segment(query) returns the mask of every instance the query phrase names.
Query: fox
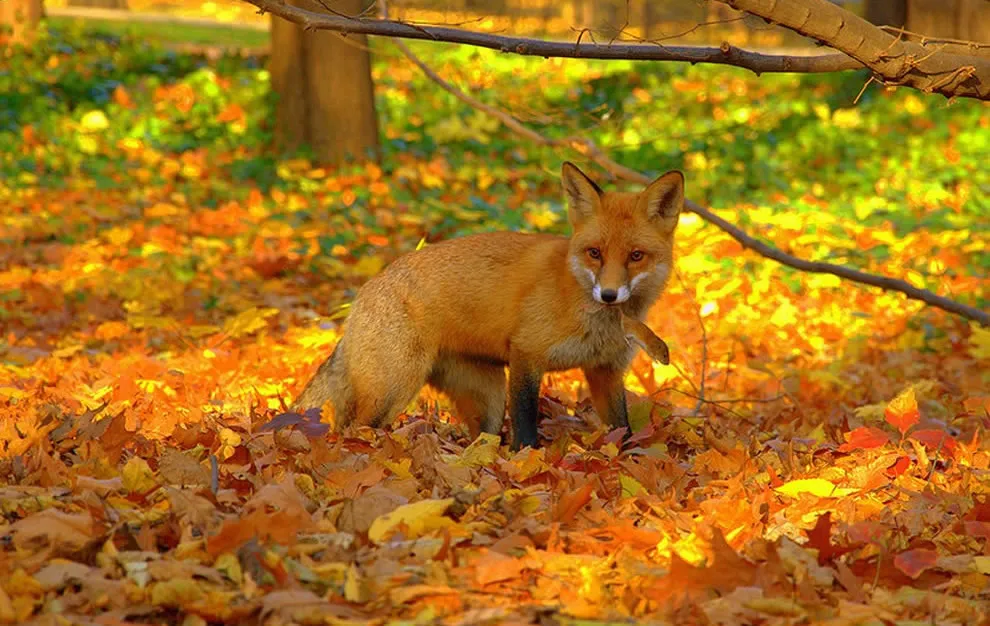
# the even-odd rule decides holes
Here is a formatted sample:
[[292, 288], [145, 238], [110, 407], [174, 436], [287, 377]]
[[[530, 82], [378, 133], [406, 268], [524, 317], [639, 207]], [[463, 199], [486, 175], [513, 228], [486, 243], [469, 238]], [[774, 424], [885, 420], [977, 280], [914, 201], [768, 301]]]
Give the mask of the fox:
[[644, 316], [665, 290], [673, 265], [674, 234], [684, 205], [684, 175], [677, 169], [661, 175], [639, 191], [605, 191], [573, 163], [564, 161], [560, 173], [571, 236], [503, 231], [473, 234], [433, 243], [397, 258], [360, 288], [351, 305], [341, 339], [289, 408], [294, 412], [329, 406], [337, 432], [352, 424], [382, 428], [390, 424], [427, 384], [448, 396], [474, 439], [483, 431], [500, 437], [506, 415], [507, 389], [512, 451], [539, 447], [538, 404], [543, 373], [581, 368], [596, 412], [608, 427], [629, 429], [624, 377], [638, 346], [660, 361], [667, 359], [667, 346], [643, 324]]

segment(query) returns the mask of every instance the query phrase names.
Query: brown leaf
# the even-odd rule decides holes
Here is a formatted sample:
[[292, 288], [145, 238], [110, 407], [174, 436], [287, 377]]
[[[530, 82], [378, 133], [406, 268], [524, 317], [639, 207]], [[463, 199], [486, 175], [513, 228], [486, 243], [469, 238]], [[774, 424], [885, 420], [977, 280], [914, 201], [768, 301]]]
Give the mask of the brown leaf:
[[338, 529], [345, 532], [367, 533], [375, 519], [394, 510], [398, 507], [408, 502], [407, 498], [379, 485], [369, 489], [355, 499], [345, 502], [337, 522]]
[[169, 448], [163, 452], [159, 461], [158, 472], [165, 482], [175, 485], [198, 485], [207, 486], [210, 481], [210, 475], [208, 470], [188, 453]]
[[47, 509], [14, 523], [11, 527], [15, 545], [23, 549], [45, 545], [57, 548], [66, 548], [74, 550], [81, 548], [94, 538], [95, 527], [91, 516], [88, 512], [70, 514], [54, 509]]

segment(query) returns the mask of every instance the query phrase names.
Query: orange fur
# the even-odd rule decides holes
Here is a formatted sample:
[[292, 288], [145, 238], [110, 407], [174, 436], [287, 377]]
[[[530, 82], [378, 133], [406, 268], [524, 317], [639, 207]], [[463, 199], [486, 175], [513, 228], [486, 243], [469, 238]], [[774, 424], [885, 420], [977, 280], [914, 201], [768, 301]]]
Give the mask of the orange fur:
[[683, 202], [683, 177], [678, 171], [663, 175], [639, 193], [606, 193], [570, 163], [564, 163], [562, 175], [573, 237], [495, 231], [432, 244], [398, 259], [360, 289], [349, 314], [345, 336], [293, 405], [296, 410], [332, 402], [338, 428], [353, 423], [380, 426], [391, 422], [427, 382], [448, 394], [475, 436], [479, 431], [499, 433], [505, 414], [505, 364], [510, 368], [510, 407], [514, 428], [513, 447], [537, 446], [536, 414], [540, 378], [544, 372], [582, 367], [586, 376], [597, 412], [614, 427], [628, 426], [622, 376], [633, 354], [622, 319], [624, 315], [639, 323], [663, 290], [672, 265], [673, 237]]

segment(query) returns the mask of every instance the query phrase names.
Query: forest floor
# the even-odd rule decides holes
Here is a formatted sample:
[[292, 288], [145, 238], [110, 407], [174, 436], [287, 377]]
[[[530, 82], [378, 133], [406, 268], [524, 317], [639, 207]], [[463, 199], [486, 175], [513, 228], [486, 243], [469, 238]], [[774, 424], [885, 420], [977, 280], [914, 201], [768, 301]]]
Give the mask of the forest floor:
[[[671, 287], [646, 321], [671, 346], [670, 366], [637, 355], [627, 379], [634, 436], [625, 447], [597, 421], [578, 372], [547, 375], [541, 400], [543, 448], [514, 453], [490, 436], [471, 441], [444, 398], [427, 389], [392, 428], [332, 434], [315, 419], [269, 427], [336, 344], [354, 290], [396, 256], [442, 238], [495, 229], [567, 232], [558, 174], [563, 159], [575, 160], [605, 185], [614, 185], [576, 154], [530, 145], [431, 84], [387, 42], [373, 40], [375, 85], [383, 142], [382, 162], [326, 169], [303, 153], [280, 158], [270, 149], [274, 104], [264, 63], [255, 55], [199, 54], [166, 49], [143, 34], [96, 32], [82, 24], [53, 22], [49, 37], [0, 61], [0, 491], [0, 622], [123, 624], [290, 623], [444, 623], [977, 624], [988, 618], [990, 491], [990, 331], [901, 295], [780, 266], [749, 251], [694, 214], [681, 218]], [[412, 45], [443, 76], [550, 136], [585, 135], [626, 166], [654, 174], [682, 168], [689, 197], [792, 254], [894, 276], [986, 310], [990, 235], [990, 105], [870, 86], [855, 105], [865, 74], [756, 76], [733, 68], [512, 58], [470, 48]]]

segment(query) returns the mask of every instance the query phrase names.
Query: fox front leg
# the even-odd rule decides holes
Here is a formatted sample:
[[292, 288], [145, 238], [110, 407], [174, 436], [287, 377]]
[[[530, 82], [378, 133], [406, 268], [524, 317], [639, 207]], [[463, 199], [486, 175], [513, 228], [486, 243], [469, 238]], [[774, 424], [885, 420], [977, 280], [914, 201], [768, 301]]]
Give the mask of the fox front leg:
[[648, 326], [636, 319], [622, 315], [622, 326], [627, 339], [639, 345], [652, 359], [665, 365], [669, 364], [669, 349], [666, 343], [655, 334]]
[[623, 382], [623, 371], [609, 367], [585, 367], [584, 374], [589, 386], [592, 403], [600, 418], [613, 429], [626, 427], [628, 436], [630, 434], [625, 389]]
[[516, 451], [528, 446], [534, 449], [538, 447], [538, 421], [539, 395], [542, 373], [524, 362], [518, 361], [510, 362], [510, 385], [510, 413], [513, 427], [512, 440], [512, 450]]

